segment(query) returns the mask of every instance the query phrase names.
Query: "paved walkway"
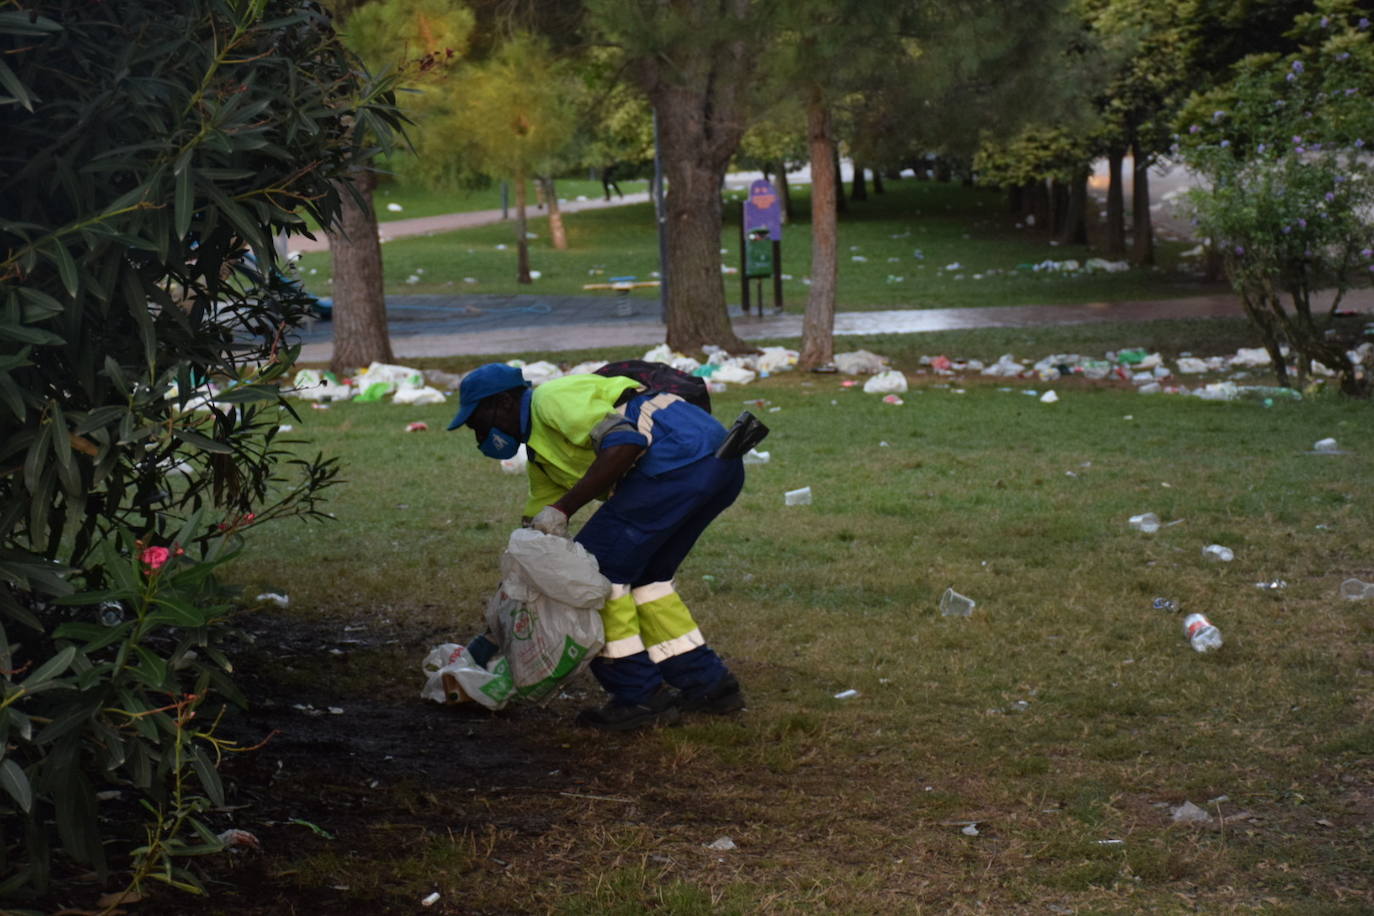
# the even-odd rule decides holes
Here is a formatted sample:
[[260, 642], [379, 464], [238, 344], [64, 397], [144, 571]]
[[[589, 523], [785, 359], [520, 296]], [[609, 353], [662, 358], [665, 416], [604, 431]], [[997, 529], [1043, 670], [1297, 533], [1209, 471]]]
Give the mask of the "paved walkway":
[[[653, 346], [665, 341], [665, 329], [658, 317], [658, 304], [655, 300], [608, 297], [475, 296], [395, 296], [388, 300], [392, 349], [396, 359], [572, 350], [617, 346]], [[841, 312], [836, 315], [836, 336], [917, 333], [946, 330], [999, 327], [1028, 327], [1111, 321], [1132, 322], [1164, 319], [1235, 317], [1245, 314], [1237, 297], [1224, 295], [1156, 301], [947, 309]], [[746, 340], [800, 340], [802, 330], [802, 315], [743, 316], [735, 309], [731, 310], [735, 331]], [[302, 334], [302, 362], [328, 362], [333, 351], [329, 322], [318, 322]], [[1374, 318], [1374, 290], [1366, 289], [1349, 293], [1342, 305]]]
[[[444, 214], [435, 216], [393, 220], [380, 223], [378, 233], [383, 242], [398, 238], [431, 235], [437, 233], [492, 224], [507, 218], [500, 209]], [[593, 199], [560, 202], [560, 212], [568, 213], [649, 202], [648, 192], [636, 192], [609, 200]], [[318, 238], [313, 240], [302, 236], [294, 236], [289, 239], [288, 249], [300, 252], [316, 252], [329, 250], [329, 238], [323, 233], [318, 233]], [[530, 205], [527, 212], [531, 218], [547, 216], [547, 210]], [[508, 219], [514, 220], [514, 209], [512, 205]]]

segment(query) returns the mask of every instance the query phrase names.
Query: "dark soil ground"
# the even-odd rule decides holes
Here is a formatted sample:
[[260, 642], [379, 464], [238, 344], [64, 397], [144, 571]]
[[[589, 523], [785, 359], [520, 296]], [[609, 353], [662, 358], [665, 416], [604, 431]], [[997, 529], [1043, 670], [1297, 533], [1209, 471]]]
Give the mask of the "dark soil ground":
[[[400, 628], [388, 622], [306, 623], [277, 614], [258, 613], [243, 624], [234, 678], [249, 700], [248, 710], [228, 709], [216, 735], [256, 749], [227, 755], [221, 767], [227, 805], [206, 818], [215, 832], [234, 827], [251, 833], [260, 844], [196, 860], [195, 868], [210, 894], [202, 899], [149, 881], [150, 898], [124, 907], [123, 912], [153, 916], [212, 914], [491, 913], [528, 912], [524, 904], [492, 905], [443, 899], [423, 909], [420, 903], [438, 882], [426, 879], [423, 861], [410, 866], [405, 859], [423, 856], [437, 839], [481, 835], [538, 837], [563, 816], [549, 798], [569, 802], [605, 789], [567, 772], [568, 745], [551, 740], [550, 730], [564, 730], [578, 707], [598, 701], [596, 685], [583, 674], [546, 705], [493, 713], [475, 704], [439, 705], [418, 698], [423, 681], [419, 662], [428, 646], [451, 640], [451, 633]], [[60, 898], [47, 900], [41, 912], [99, 912], [94, 899], [128, 877], [114, 874], [104, 888], [78, 880], [64, 883]], [[481, 857], [475, 869], [498, 873], [510, 864], [497, 856]], [[402, 873], [399, 881], [385, 879], [385, 872]]]

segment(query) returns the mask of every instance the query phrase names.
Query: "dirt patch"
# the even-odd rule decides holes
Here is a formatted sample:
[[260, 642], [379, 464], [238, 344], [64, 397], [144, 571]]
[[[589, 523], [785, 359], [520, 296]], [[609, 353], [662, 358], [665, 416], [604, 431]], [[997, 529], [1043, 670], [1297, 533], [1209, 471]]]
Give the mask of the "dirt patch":
[[[578, 682], [546, 706], [492, 713], [474, 704], [443, 706], [419, 700], [420, 660], [427, 646], [446, 640], [446, 633], [382, 621], [310, 623], [264, 613], [248, 620], [226, 651], [237, 667], [233, 678], [248, 700], [248, 709], [227, 708], [215, 735], [257, 750], [227, 754], [220, 768], [227, 804], [205, 819], [215, 832], [234, 827], [253, 834], [261, 850], [237, 849], [194, 861], [211, 894], [206, 899], [164, 889], [127, 911], [152, 916], [183, 914], [371, 913], [414, 912], [425, 893], [423, 872], [416, 872], [414, 884], [384, 887], [355, 870], [393, 867], [439, 837], [500, 833], [538, 836], [559, 819], [549, 808], [522, 802], [585, 789], [585, 780], [567, 773], [567, 748], [549, 740], [549, 730], [565, 724], [579, 706], [597, 701], [593, 682]], [[102, 890], [76, 879], [43, 910], [89, 909]], [[509, 912], [498, 909], [450, 908], [451, 903], [425, 912]]]

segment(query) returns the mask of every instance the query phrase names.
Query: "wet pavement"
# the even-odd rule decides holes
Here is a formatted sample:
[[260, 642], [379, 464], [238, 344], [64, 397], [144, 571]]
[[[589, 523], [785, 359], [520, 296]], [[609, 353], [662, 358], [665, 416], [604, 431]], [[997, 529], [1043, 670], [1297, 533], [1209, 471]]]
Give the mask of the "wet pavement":
[[[516, 294], [447, 296], [439, 295], [393, 296], [388, 299], [389, 330], [395, 359], [571, 350], [616, 346], [652, 346], [664, 342], [665, 332], [657, 299]], [[919, 333], [958, 329], [1024, 327], [1100, 322], [1118, 322], [1243, 316], [1244, 310], [1237, 296], [1221, 295], [1171, 300], [1061, 305], [1034, 305], [979, 308], [838, 312], [835, 321], [836, 336]], [[747, 340], [800, 340], [803, 316], [798, 312], [760, 317], [741, 315], [737, 306], [730, 309], [735, 332]], [[332, 328], [329, 322], [317, 322], [301, 332], [303, 362], [327, 362], [332, 352]], [[1374, 317], [1374, 290], [1364, 289], [1347, 294], [1342, 306]]]

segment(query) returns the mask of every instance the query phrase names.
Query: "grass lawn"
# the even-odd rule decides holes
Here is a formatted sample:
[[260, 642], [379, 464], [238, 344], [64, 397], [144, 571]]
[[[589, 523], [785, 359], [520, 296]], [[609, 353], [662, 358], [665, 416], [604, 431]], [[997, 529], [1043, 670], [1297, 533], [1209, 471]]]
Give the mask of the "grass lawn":
[[[587, 676], [547, 709], [515, 711], [509, 725], [557, 762], [547, 777], [568, 792], [383, 786], [376, 828], [394, 847], [366, 860], [310, 834], [280, 857], [275, 879], [299, 891], [342, 884], [398, 913], [435, 889], [451, 912], [643, 913], [1240, 912], [1360, 913], [1374, 907], [1374, 655], [1374, 601], [1344, 602], [1337, 592], [1344, 577], [1373, 578], [1374, 417], [1370, 405], [1321, 396], [1270, 406], [1137, 394], [1127, 386], [1057, 382], [1057, 405], [1025, 395], [1026, 383], [916, 375], [919, 354], [1036, 356], [1138, 345], [1211, 354], [1254, 343], [1243, 322], [1159, 323], [842, 340], [889, 355], [916, 383], [899, 407], [823, 376], [789, 372], [716, 396], [717, 416], [732, 418], [748, 399], [764, 399], [771, 463], [750, 468], [742, 498], [713, 526], [679, 573], [679, 588], [746, 687], [751, 708], [738, 718], [618, 738], [573, 729], [570, 715], [597, 692]], [[460, 639], [476, 632], [506, 535], [518, 518], [524, 484], [475, 452], [470, 434], [441, 432], [454, 407], [343, 403], [293, 420], [298, 438], [343, 460], [347, 482], [333, 497], [334, 524], [261, 530], [233, 572], [250, 589], [290, 590], [293, 616], [338, 622], [389, 619]], [[350, 695], [416, 696], [424, 644], [372, 648], [340, 676], [323, 655], [318, 670], [345, 707]], [[1157, 596], [1207, 614], [1225, 634], [1221, 651], [1199, 656], [1181, 638], [1181, 616], [1151, 608]], [[417, 728], [451, 727], [453, 746], [471, 748], [483, 733], [448, 709], [414, 704]], [[947, 586], [978, 601], [971, 618], [941, 618], [936, 601]], [[1126, 518], [1150, 510], [1175, 523], [1150, 536], [1129, 529]], [[1173, 824], [1170, 810], [1190, 800], [1213, 816], [1207, 824]], [[448, 831], [405, 827], [419, 810], [447, 819]], [[1200, 549], [1215, 542], [1234, 549], [1233, 563], [1206, 562]], [[813, 505], [785, 507], [784, 490], [811, 486]], [[1311, 455], [1312, 442], [1331, 435], [1348, 455]], [[703, 848], [724, 835], [739, 847], [729, 852]], [[412, 420], [426, 420], [432, 433], [403, 433]], [[475, 361], [433, 361], [455, 370]]]
[[[384, 180], [373, 196], [378, 219], [382, 222], [452, 213], [492, 210], [501, 210], [502, 196], [499, 182], [489, 187], [470, 190], [433, 190], [401, 180]], [[574, 201], [580, 198], [598, 199], [604, 197], [604, 190], [599, 180], [561, 179], [555, 182], [559, 200]], [[626, 180], [618, 183], [623, 194], [647, 191], [648, 182], [643, 180]], [[514, 190], [510, 189], [507, 203], [513, 215], [515, 202]], [[535, 189], [532, 183], [529, 190], [531, 211], [535, 202]], [[389, 208], [393, 204], [402, 207], [399, 211]]]
[[[888, 192], [854, 204], [840, 226], [839, 304], [842, 309], [932, 308], [1027, 304], [1061, 304], [1184, 297], [1223, 291], [1221, 286], [1203, 284], [1196, 272], [1197, 260], [1180, 258], [1191, 242], [1161, 240], [1158, 247], [1159, 267], [1111, 273], [1066, 273], [1030, 269], [1047, 260], [1085, 262], [1101, 253], [1085, 246], [1053, 246], [1044, 232], [1018, 224], [1008, 213], [1001, 193], [951, 184], [906, 180], [888, 183]], [[623, 274], [649, 279], [659, 267], [652, 206], [644, 204], [566, 215], [570, 249], [560, 252], [550, 248], [546, 217], [531, 220], [531, 263], [542, 275], [530, 286], [515, 284], [516, 258], [512, 223], [499, 224], [431, 236], [392, 240], [383, 246], [387, 293], [475, 293], [581, 295], [583, 285]], [[809, 223], [802, 221], [783, 229], [784, 300], [794, 312], [805, 305], [810, 259]], [[722, 264], [739, 267], [738, 192], [726, 208], [730, 218], [722, 234]], [[302, 256], [303, 279], [312, 290], [323, 295], [328, 290], [329, 254], [317, 253]], [[741, 299], [737, 275], [724, 276], [728, 302]], [[799, 189], [796, 212], [807, 213], [809, 189]], [[656, 290], [641, 290], [635, 294], [650, 299]]]

